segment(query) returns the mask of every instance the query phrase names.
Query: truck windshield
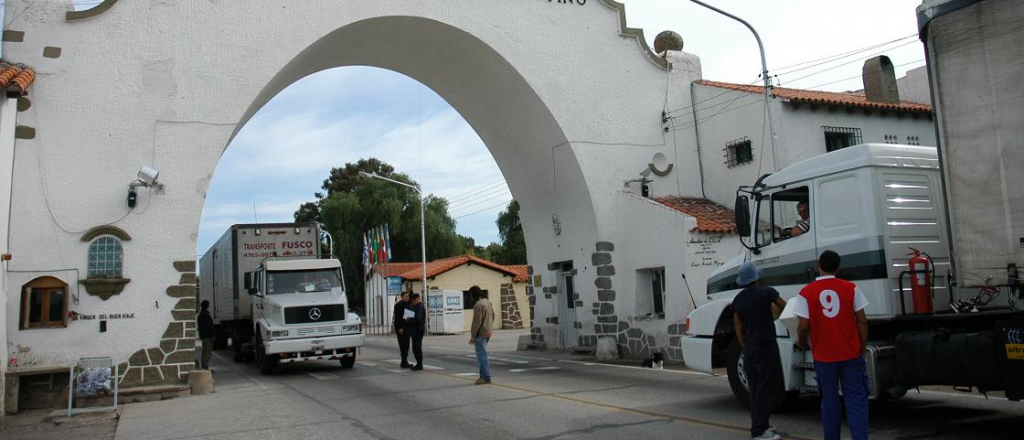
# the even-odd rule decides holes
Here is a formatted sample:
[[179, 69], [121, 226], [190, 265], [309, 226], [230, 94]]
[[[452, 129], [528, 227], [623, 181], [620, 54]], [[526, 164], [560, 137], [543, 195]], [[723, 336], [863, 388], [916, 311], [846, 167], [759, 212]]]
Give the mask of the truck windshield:
[[336, 288], [343, 288], [339, 269], [320, 269], [315, 270], [280, 271], [267, 272], [266, 279], [266, 290], [268, 295], [281, 294], [310, 293], [318, 293], [329, 292]]

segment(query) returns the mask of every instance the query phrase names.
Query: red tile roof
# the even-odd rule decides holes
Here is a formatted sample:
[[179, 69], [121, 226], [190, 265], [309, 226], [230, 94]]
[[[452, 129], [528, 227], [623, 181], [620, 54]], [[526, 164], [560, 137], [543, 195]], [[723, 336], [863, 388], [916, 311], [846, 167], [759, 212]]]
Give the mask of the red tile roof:
[[688, 198], [671, 196], [654, 199], [655, 201], [672, 209], [696, 218], [697, 226], [690, 232], [733, 234], [737, 232], [735, 222], [734, 211], [730, 209], [706, 199], [698, 198]]
[[529, 271], [527, 265], [507, 265], [506, 267], [515, 273], [514, 282], [525, 282], [529, 280]]
[[[427, 278], [432, 278], [449, 271], [457, 267], [467, 264], [476, 264], [515, 277], [519, 275], [516, 271], [508, 267], [471, 255], [463, 255], [432, 261], [427, 263]], [[373, 269], [385, 276], [395, 276], [414, 281], [418, 280], [422, 280], [422, 263], [390, 263], [386, 265], [376, 265]]]
[[[773, 87], [772, 92], [777, 97], [795, 103], [803, 103], [825, 105], [833, 105], [873, 109], [925, 113], [932, 114], [932, 106], [924, 104], [902, 101], [898, 104], [893, 104], [868, 101], [865, 95], [857, 93], [844, 93], [797, 89], [778, 87]], [[697, 80], [697, 84], [713, 87], [759, 94], [764, 94], [764, 87], [756, 85], [746, 85], [704, 80]]]
[[0, 60], [0, 89], [17, 92], [19, 94], [24, 95], [29, 87], [34, 81], [36, 75], [33, 69], [20, 64], [13, 64]]

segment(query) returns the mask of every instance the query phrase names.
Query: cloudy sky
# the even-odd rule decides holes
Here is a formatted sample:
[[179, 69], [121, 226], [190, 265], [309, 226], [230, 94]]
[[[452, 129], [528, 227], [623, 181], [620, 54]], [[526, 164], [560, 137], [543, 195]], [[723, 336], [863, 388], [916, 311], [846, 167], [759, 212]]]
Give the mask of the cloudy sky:
[[[321, 72], [301, 80], [278, 95], [253, 118], [230, 145], [217, 168], [204, 209], [197, 251], [201, 255], [230, 224], [254, 221], [253, 204], [260, 222], [289, 221], [298, 204], [311, 200], [331, 168], [369, 156], [384, 160], [421, 183], [426, 191], [451, 199], [460, 234], [474, 237], [479, 245], [498, 240], [494, 217], [511, 198], [494, 161], [476, 134], [443, 99], [414, 80], [393, 72], [370, 68], [352, 67]], [[757, 29], [765, 45], [769, 69], [782, 86], [837, 91], [861, 89], [859, 74], [864, 59], [880, 54], [888, 55], [897, 67], [897, 75], [923, 64], [923, 49], [917, 38], [906, 38], [917, 33], [915, 10], [921, 0], [706, 0], [745, 19]], [[740, 24], [685, 0], [619, 0], [627, 5], [628, 25], [644, 29], [649, 43], [663, 30], [675, 30], [686, 40], [684, 50], [700, 56], [705, 78], [747, 84], [756, 79], [761, 70], [757, 46], [750, 32]], [[602, 7], [596, 0], [585, 7]]]

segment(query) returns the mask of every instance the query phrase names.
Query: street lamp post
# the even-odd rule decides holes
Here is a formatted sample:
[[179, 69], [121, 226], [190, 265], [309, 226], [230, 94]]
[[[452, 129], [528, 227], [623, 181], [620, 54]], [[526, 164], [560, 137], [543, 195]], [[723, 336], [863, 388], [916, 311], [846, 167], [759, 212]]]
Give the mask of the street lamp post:
[[774, 171], [778, 171], [779, 167], [779, 161], [776, 143], [776, 135], [772, 105], [769, 101], [771, 96], [771, 82], [768, 73], [765, 54], [764, 47], [758, 33], [748, 22], [736, 16], [698, 0], [690, 0], [692, 2], [712, 10], [740, 22], [748, 28], [753, 34], [759, 47], [762, 67], [762, 75], [764, 83], [766, 106], [771, 134], [771, 146], [773, 158]]
[[423, 195], [420, 189], [413, 185], [402, 182], [378, 175], [375, 173], [367, 173], [360, 170], [359, 174], [365, 177], [383, 180], [409, 188], [415, 191], [420, 198], [421, 222], [421, 246], [423, 291], [422, 292], [422, 300], [426, 302], [427, 292], [427, 264], [425, 238], [425, 212]]

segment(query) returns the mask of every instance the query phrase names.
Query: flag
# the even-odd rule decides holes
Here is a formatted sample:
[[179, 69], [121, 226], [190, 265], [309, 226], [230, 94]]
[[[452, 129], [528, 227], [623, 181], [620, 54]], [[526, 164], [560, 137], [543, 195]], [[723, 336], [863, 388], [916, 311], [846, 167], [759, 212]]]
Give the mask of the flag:
[[383, 235], [383, 226], [377, 226], [376, 230], [378, 242], [378, 260], [383, 263], [387, 263], [384, 246]]
[[386, 250], [387, 260], [388, 262], [392, 258], [391, 243], [388, 226], [386, 223], [384, 227], [385, 233], [385, 238]]
[[362, 262], [364, 266], [364, 272], [369, 273], [371, 267], [369, 263], [369, 253], [368, 242], [366, 234], [364, 232], [363, 239], [363, 247]]

